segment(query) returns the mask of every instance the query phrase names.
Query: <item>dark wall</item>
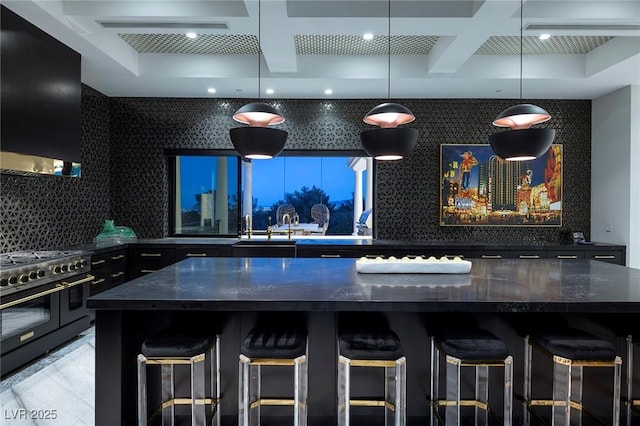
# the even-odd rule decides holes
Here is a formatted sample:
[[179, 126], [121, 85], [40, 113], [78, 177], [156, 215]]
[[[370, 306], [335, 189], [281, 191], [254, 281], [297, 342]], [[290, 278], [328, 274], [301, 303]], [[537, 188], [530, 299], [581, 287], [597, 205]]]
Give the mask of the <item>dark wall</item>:
[[86, 86], [82, 86], [81, 133], [81, 148], [82, 178], [76, 178], [42, 175], [0, 174], [0, 252], [7, 252], [30, 249], [52, 249], [69, 245], [89, 242], [101, 231], [104, 220], [111, 217], [109, 206], [109, 181], [110, 177], [109, 156], [109, 98]]
[[[465, 227], [442, 227], [438, 225], [439, 183], [439, 146], [444, 143], [487, 144], [489, 134], [498, 131], [491, 124], [494, 117], [506, 108], [520, 101], [455, 99], [451, 100], [401, 100], [417, 117], [412, 125], [420, 131], [418, 147], [410, 156], [399, 162], [379, 163], [377, 168], [375, 202], [377, 239], [435, 240], [443, 242], [463, 242], [530, 243], [558, 241], [561, 228]], [[140, 237], [155, 238], [168, 236], [168, 187], [167, 162], [163, 155], [163, 148], [232, 148], [228, 133], [229, 128], [238, 126], [230, 116], [248, 100], [177, 99], [159, 98], [111, 98], [111, 159], [112, 163], [111, 200], [116, 223], [132, 227]], [[564, 145], [563, 229], [580, 229], [588, 233], [590, 226], [590, 185], [591, 101], [530, 101], [548, 110], [553, 117], [548, 125], [556, 129], [556, 142]], [[277, 127], [290, 133], [285, 149], [298, 150], [314, 149], [341, 150], [359, 149], [359, 131], [369, 127], [361, 121], [364, 114], [383, 100], [282, 100], [278, 107], [287, 120]]]

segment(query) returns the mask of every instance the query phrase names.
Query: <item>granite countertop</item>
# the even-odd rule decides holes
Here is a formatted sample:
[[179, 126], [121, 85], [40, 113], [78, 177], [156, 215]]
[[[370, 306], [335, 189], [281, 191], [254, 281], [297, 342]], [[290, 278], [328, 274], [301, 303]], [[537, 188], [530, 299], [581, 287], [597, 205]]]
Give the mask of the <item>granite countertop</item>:
[[325, 311], [348, 310], [420, 311], [442, 312], [449, 311], [484, 312], [640, 312], [640, 270], [591, 260], [536, 260], [504, 259], [500, 261], [474, 259], [470, 274], [358, 274], [355, 269], [355, 259], [337, 258], [330, 259], [296, 258], [192, 258], [177, 263], [89, 298], [88, 308], [121, 310], [134, 309], [180, 310], [185, 309], [224, 310], [286, 310]]

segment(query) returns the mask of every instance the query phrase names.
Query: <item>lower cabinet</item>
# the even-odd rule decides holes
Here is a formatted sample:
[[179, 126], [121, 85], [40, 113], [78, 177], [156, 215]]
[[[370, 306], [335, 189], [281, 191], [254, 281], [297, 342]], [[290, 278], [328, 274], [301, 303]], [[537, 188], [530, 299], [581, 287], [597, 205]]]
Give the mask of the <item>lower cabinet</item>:
[[125, 273], [127, 272], [126, 251], [124, 248], [119, 250], [99, 254], [91, 256], [91, 274], [96, 277], [90, 284], [90, 295], [94, 295], [106, 290], [112, 288], [125, 282], [127, 277]]
[[136, 246], [129, 248], [128, 259], [129, 257], [128, 278], [133, 279], [158, 270], [175, 262], [175, 249], [172, 247], [164, 247], [160, 248], [155, 246], [141, 247]]

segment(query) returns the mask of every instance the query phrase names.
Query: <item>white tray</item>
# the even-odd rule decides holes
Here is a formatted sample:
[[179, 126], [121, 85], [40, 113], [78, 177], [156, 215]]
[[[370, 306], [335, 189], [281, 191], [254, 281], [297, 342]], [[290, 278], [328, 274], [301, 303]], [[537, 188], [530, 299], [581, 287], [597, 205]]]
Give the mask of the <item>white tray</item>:
[[465, 274], [471, 271], [472, 262], [458, 258], [450, 259], [444, 257], [437, 259], [433, 257], [426, 259], [420, 257], [412, 258], [407, 257], [399, 259], [392, 257], [387, 258], [361, 258], [356, 261], [356, 269], [358, 273], [403, 274], [419, 274], [423, 273], [444, 274]]

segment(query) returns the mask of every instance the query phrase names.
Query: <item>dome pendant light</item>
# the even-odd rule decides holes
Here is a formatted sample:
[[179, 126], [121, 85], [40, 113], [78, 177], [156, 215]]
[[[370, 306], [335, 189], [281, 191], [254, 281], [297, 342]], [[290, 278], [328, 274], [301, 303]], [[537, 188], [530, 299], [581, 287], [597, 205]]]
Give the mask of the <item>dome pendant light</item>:
[[[418, 131], [414, 128], [402, 128], [396, 127], [416, 120], [414, 114], [407, 108], [400, 104], [388, 102], [380, 104], [369, 111], [363, 119], [365, 123], [378, 126], [381, 128], [365, 130], [360, 135], [362, 146], [369, 155], [378, 160], [398, 160], [409, 154], [416, 146], [418, 138]], [[390, 92], [391, 34], [391, 0], [388, 1], [388, 98], [390, 98]]]
[[[233, 145], [243, 158], [254, 159], [270, 159], [278, 155], [283, 150], [289, 133], [282, 130], [266, 127], [270, 125], [280, 124], [285, 121], [284, 117], [272, 106], [262, 102], [254, 102], [245, 105], [235, 112], [232, 119], [249, 126], [230, 129], [230, 137]], [[261, 0], [258, 0], [258, 98], [261, 98], [261, 75], [260, 58], [261, 46], [260, 42], [261, 30]]]
[[[500, 127], [509, 127], [509, 130], [490, 135], [489, 140], [492, 149], [501, 159], [509, 161], [523, 161], [535, 159], [547, 152], [553, 142], [556, 130], [548, 128], [531, 128], [532, 125], [548, 121], [551, 117], [549, 113], [541, 107], [531, 104], [519, 104], [508, 108], [500, 113], [493, 122], [493, 125]], [[520, 99], [522, 99], [523, 67], [523, 0], [521, 0], [520, 17]]]

